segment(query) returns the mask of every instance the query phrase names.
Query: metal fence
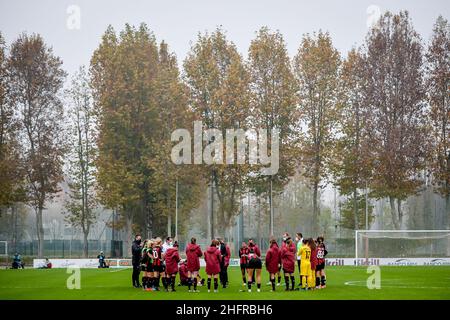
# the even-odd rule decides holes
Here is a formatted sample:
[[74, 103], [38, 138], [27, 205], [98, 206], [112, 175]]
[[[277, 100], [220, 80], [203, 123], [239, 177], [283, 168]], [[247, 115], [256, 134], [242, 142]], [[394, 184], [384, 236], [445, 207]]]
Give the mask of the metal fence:
[[[44, 258], [79, 258], [83, 257], [83, 247], [84, 245], [82, 240], [44, 240]], [[96, 258], [100, 251], [103, 251], [106, 256], [113, 258], [123, 256], [123, 241], [94, 240], [88, 240], [88, 258]], [[17, 252], [24, 256], [37, 256], [38, 252], [38, 240], [32, 241], [22, 241], [14, 243], [13, 241], [8, 241], [8, 256], [12, 256]]]
[[[44, 258], [83, 258], [83, 240], [44, 240]], [[107, 258], [124, 258], [127, 252], [124, 241], [98, 240], [88, 240], [88, 258], [96, 258], [100, 251], [103, 251]], [[328, 253], [327, 257], [334, 258], [354, 257], [355, 253], [355, 242], [354, 238], [338, 238], [334, 239], [328, 239], [326, 242]], [[8, 256], [12, 257], [16, 251], [25, 257], [35, 257], [38, 253], [38, 245], [37, 240], [33, 241], [22, 241], [15, 244], [11, 241], [8, 241]], [[269, 247], [269, 238], [264, 238], [258, 239], [253, 239], [260, 249], [264, 256]], [[230, 246], [232, 257], [237, 259], [239, 249], [241, 244], [234, 241], [229, 241], [228, 244]], [[204, 239], [197, 239], [197, 243], [201, 246], [202, 250], [206, 250], [210, 244], [210, 240]], [[180, 253], [184, 256], [184, 252], [188, 241], [180, 239], [179, 242]], [[247, 237], [242, 240], [248, 242]], [[281, 245], [281, 239], [277, 242]]]
[[[328, 239], [326, 242], [326, 246], [328, 253], [327, 257], [332, 258], [353, 258], [355, 255], [355, 242], [354, 238], [336, 238], [334, 239]], [[270, 238], [261, 238], [259, 239], [252, 237], [253, 241], [257, 244], [260, 249], [263, 256], [269, 248], [269, 244]], [[239, 250], [241, 244], [236, 241], [226, 239], [231, 251], [232, 257], [237, 259]], [[197, 243], [201, 246], [202, 250], [205, 250], [209, 246], [211, 241], [206, 239], [197, 239]], [[183, 240], [179, 240], [180, 250], [183, 254], [186, 247], [187, 241]], [[248, 242], [249, 238], [245, 238], [241, 241]], [[277, 239], [280, 247], [282, 239]]]

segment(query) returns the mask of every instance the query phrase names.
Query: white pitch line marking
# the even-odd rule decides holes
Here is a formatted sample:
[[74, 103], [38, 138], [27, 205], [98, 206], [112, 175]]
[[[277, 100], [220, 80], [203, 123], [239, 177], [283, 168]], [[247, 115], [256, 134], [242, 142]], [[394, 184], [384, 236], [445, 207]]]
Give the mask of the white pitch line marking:
[[[382, 288], [397, 288], [410, 289], [414, 288], [423, 289], [450, 289], [448, 286], [443, 286], [439, 287], [433, 286], [423, 286], [419, 284], [419, 286], [403, 285], [383, 285], [383, 283], [382, 282], [381, 287]], [[352, 286], [365, 287], [366, 285], [366, 280], [359, 280], [355, 281], [348, 281], [343, 284], [345, 285]], [[401, 279], [393, 279], [385, 282], [389, 282], [402, 281]]]

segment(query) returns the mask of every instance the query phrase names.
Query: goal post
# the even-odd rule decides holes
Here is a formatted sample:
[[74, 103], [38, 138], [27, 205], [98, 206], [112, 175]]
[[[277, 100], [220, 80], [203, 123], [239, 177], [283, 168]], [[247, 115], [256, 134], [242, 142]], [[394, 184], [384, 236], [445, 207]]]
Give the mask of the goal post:
[[6, 241], [0, 241], [0, 257], [7, 257], [8, 255], [8, 242]]
[[355, 259], [370, 258], [429, 258], [450, 257], [450, 230], [355, 230]]

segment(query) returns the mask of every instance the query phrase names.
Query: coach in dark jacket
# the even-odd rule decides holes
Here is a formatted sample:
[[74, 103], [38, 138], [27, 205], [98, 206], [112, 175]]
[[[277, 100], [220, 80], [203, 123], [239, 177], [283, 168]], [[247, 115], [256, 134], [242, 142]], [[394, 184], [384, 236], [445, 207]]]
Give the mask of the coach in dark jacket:
[[220, 267], [220, 280], [223, 287], [224, 288], [226, 288], [228, 284], [228, 278], [227, 269], [229, 264], [230, 258], [230, 249], [223, 239], [218, 239], [220, 244], [220, 251], [222, 259], [221, 258]]
[[132, 263], [133, 269], [132, 278], [133, 286], [136, 288], [142, 287], [141, 286], [139, 282], [140, 269], [141, 251], [142, 253], [141, 237], [140, 235], [136, 235], [132, 245]]

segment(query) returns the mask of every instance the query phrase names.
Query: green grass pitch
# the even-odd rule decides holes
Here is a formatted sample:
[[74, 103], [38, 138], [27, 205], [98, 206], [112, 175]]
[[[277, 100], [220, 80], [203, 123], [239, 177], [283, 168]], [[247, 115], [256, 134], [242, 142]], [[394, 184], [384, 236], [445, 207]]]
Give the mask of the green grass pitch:
[[[270, 292], [270, 286], [265, 285], [268, 281], [268, 273], [263, 269], [262, 278], [262, 289], [260, 293], [253, 289], [251, 293], [239, 291], [244, 288], [241, 282], [240, 269], [236, 267], [229, 267], [230, 286], [225, 289], [219, 288], [219, 293], [207, 293], [206, 287], [199, 287], [200, 293], [189, 293], [186, 287], [176, 287], [177, 292], [148, 292], [131, 287], [131, 269], [81, 269], [81, 289], [67, 290], [66, 283], [69, 276], [65, 269], [54, 269], [48, 270], [36, 269], [14, 270], [0, 270], [0, 300], [29, 299], [64, 299], [68, 300], [117, 299], [150, 300], [155, 299], [197, 299], [202, 300], [213, 299], [217, 300], [286, 299], [446, 299], [450, 299], [450, 266], [404, 267], [399, 266], [381, 267], [381, 289], [368, 289], [366, 285], [367, 279], [370, 275], [365, 267], [327, 267], [327, 288], [321, 290], [284, 292], [284, 286], [278, 286], [276, 292]], [[200, 274], [205, 275], [203, 269]], [[295, 279], [298, 283], [298, 274]]]

